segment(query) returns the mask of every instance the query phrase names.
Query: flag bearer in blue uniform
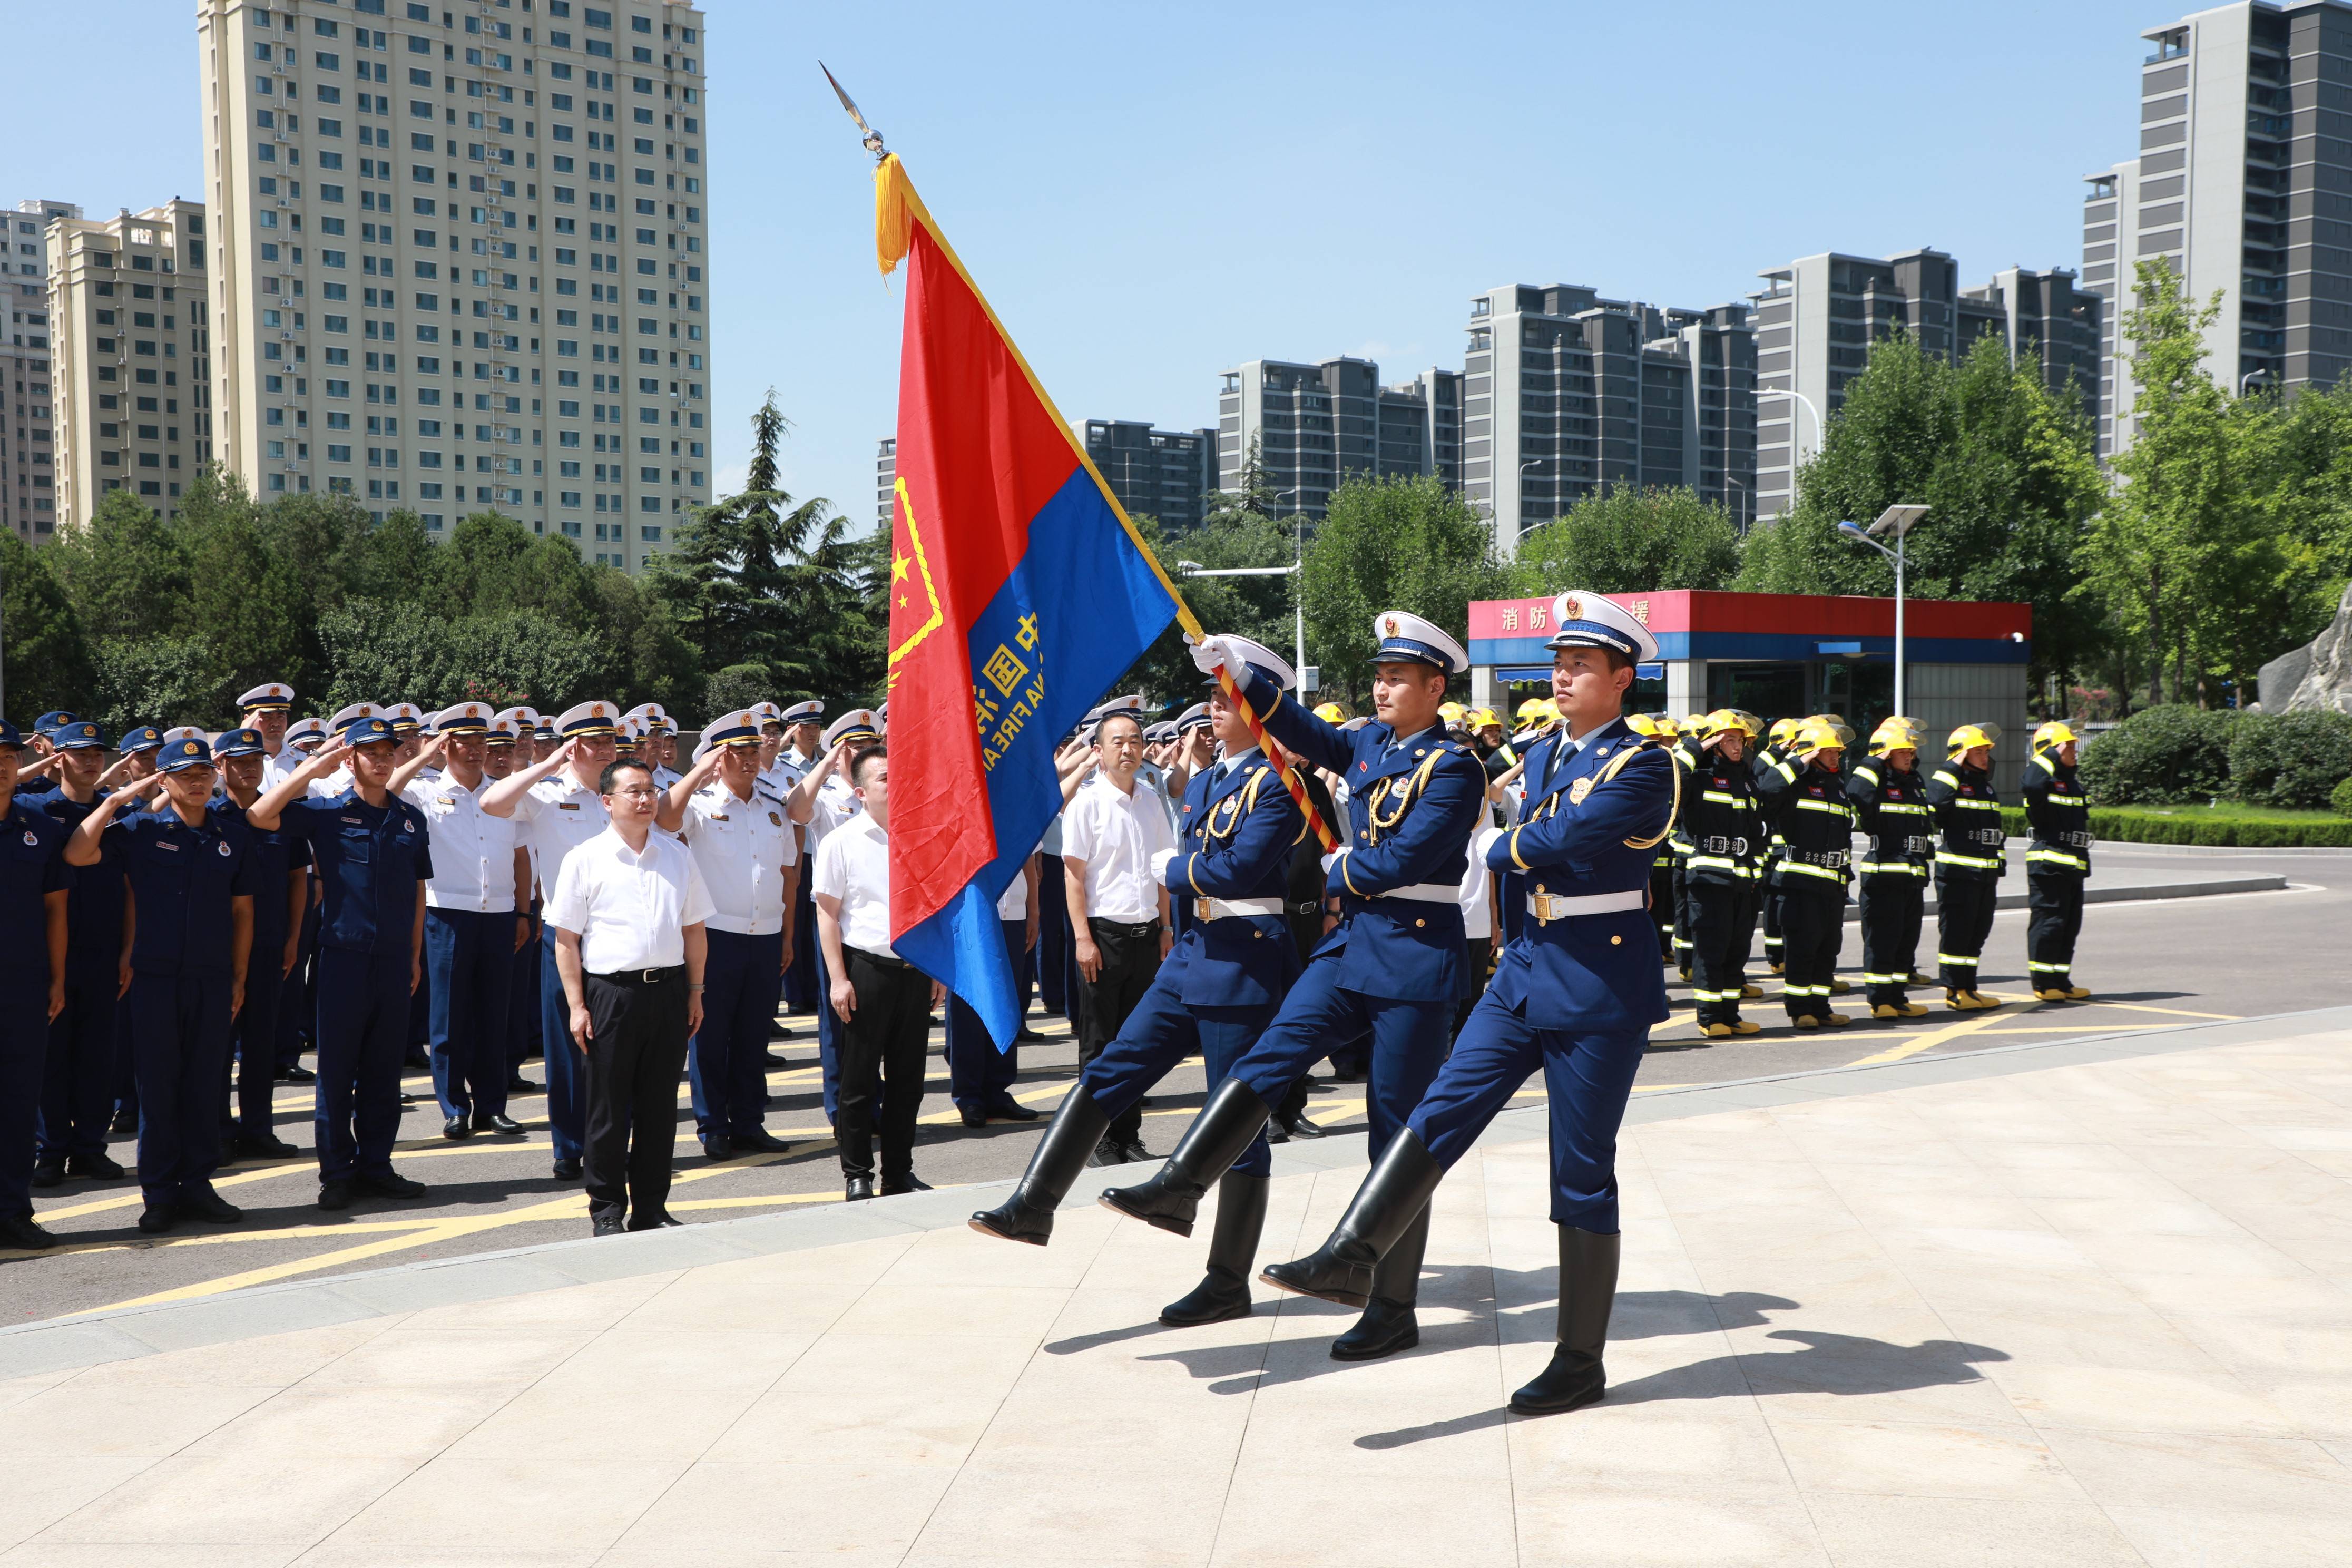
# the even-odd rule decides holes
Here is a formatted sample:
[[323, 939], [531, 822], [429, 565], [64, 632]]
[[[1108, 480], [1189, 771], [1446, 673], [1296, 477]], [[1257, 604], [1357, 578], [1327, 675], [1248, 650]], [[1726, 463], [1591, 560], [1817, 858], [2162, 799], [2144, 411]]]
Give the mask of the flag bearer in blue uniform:
[[[1269, 731], [1286, 750], [1347, 780], [1352, 803], [1353, 840], [1330, 858], [1326, 889], [1341, 900], [1342, 921], [1312, 955], [1273, 1024], [1223, 1079], [1160, 1172], [1142, 1184], [1104, 1193], [1104, 1205], [1163, 1229], [1188, 1236], [1201, 1195], [1259, 1141], [1269, 1115], [1309, 1064], [1339, 1046], [1370, 1037], [1368, 1113], [1371, 1157], [1378, 1162], [1399, 1136], [1446, 1055], [1456, 1002], [1472, 988], [1460, 895], [1470, 840], [1486, 810], [1486, 773], [1474, 751], [1446, 738], [1439, 714], [1449, 678], [1467, 671], [1468, 656], [1453, 637], [1421, 617], [1392, 610], [1375, 616], [1374, 721], [1350, 731], [1312, 716], [1250, 666], [1244, 648], [1213, 637], [1193, 649], [1202, 670], [1228, 669]], [[1426, 1216], [1406, 1215], [1401, 1242], [1355, 1303], [1365, 1316], [1331, 1348], [1339, 1360], [1375, 1359], [1419, 1342], [1415, 1306]]]
[[[31, 1181], [37, 1187], [54, 1186], [68, 1177], [118, 1180], [125, 1172], [108, 1153], [109, 1120], [112, 1114], [124, 920], [128, 894], [120, 837], [101, 842], [100, 863], [74, 871], [70, 894], [65, 1008], [49, 1026], [47, 1064], [41, 1082], [39, 1152]], [[19, 795], [18, 805], [46, 811], [69, 832], [99, 806], [110, 780], [127, 769], [107, 765], [108, 739], [95, 722], [70, 720], [51, 730], [56, 792], [43, 795]]]
[[[264, 832], [285, 828], [308, 842], [323, 890], [320, 932], [314, 1142], [321, 1173], [317, 1205], [331, 1212], [347, 1208], [360, 1191], [398, 1199], [421, 1196], [425, 1184], [396, 1174], [390, 1162], [401, 1119], [401, 1075], [411, 999], [423, 976], [424, 884], [433, 876], [425, 815], [391, 790], [399, 745], [391, 723], [379, 716], [353, 720], [337, 743], [321, 749], [246, 812], [247, 823]], [[333, 796], [310, 796], [310, 784], [347, 765], [352, 784]]]
[[2030, 915], [2028, 948], [2030, 983], [2039, 1001], [2082, 1001], [2092, 994], [2072, 979], [2072, 961], [2082, 921], [2084, 886], [2089, 874], [2091, 844], [2087, 798], [2076, 770], [2076, 738], [2067, 723], [2053, 721], [2033, 731], [2021, 794], [2032, 837], [2027, 857]]
[[[482, 808], [483, 793], [493, 784], [485, 768], [492, 712], [485, 703], [463, 701], [432, 715], [430, 743], [394, 777], [402, 797], [424, 815], [431, 838], [433, 874], [426, 887], [424, 934], [431, 1072], [447, 1140], [462, 1141], [478, 1131], [518, 1135], [523, 1128], [507, 1113], [509, 1073], [508, 1011], [510, 1005], [515, 956], [530, 936], [530, 861], [513, 819], [491, 816]], [[420, 766], [437, 762], [437, 775]]]
[[[254, 931], [245, 991], [231, 1030], [236, 1068], [233, 1086], [224, 1060], [224, 1106], [234, 1105], [235, 1118], [227, 1122], [233, 1154], [258, 1158], [288, 1158], [299, 1153], [297, 1147], [274, 1134], [274, 1109], [279, 1009], [286, 980], [298, 963], [302, 923], [310, 903], [310, 851], [304, 841], [281, 828], [274, 833], [249, 829]], [[267, 738], [258, 729], [246, 728], [223, 732], [214, 748], [228, 805], [240, 814], [258, 802], [270, 753]]]
[[801, 873], [796, 830], [758, 765], [761, 731], [746, 709], [715, 719], [704, 730], [688, 773], [668, 786], [657, 806], [656, 826], [682, 837], [713, 901], [713, 913], [704, 921], [706, 943], [702, 1019], [691, 1041], [688, 1068], [698, 1134], [709, 1159], [725, 1161], [739, 1152], [784, 1153], [790, 1145], [764, 1129], [767, 1040], [793, 952], [790, 910]]
[[1559, 1342], [1548, 1368], [1511, 1398], [1522, 1414], [1570, 1409], [1602, 1396], [1602, 1355], [1621, 1248], [1614, 1160], [1616, 1137], [1650, 1028], [1669, 1015], [1645, 898], [1654, 851], [1673, 821], [1681, 770], [1664, 749], [1633, 733], [1619, 714], [1636, 664], [1658, 657], [1649, 630], [1600, 595], [1572, 590], [1556, 599], [1553, 689], [1563, 723], [1530, 751], [1525, 819], [1488, 850], [1491, 868], [1522, 875], [1530, 919], [1512, 942], [1433, 1086], [1381, 1157], [1330, 1238], [1307, 1258], [1271, 1267], [1261, 1277], [1283, 1289], [1349, 1305], [1365, 1301], [1389, 1258], [1420, 1228], [1440, 1180], [1532, 1072], [1545, 1070], [1551, 1127], [1552, 1218], [1559, 1231]]
[[[1179, 939], [1114, 1040], [1090, 1063], [1062, 1103], [1014, 1194], [1003, 1206], [973, 1215], [971, 1225], [982, 1233], [1043, 1246], [1050, 1239], [1055, 1211], [1108, 1127], [1182, 1058], [1199, 1050], [1210, 1085], [1223, 1087], [1250, 1048], [1265, 1036], [1302, 967], [1284, 911], [1291, 854], [1307, 827], [1276, 766], [1258, 750], [1246, 721], [1219, 689], [1209, 697], [1207, 713], [1224, 758], [1192, 773], [1180, 810], [1180, 847], [1153, 867], [1178, 918]], [[1217, 1215], [1203, 1281], [1192, 1293], [1162, 1310], [1161, 1321], [1175, 1326], [1221, 1321], [1250, 1312], [1249, 1278], [1266, 1208], [1271, 1160], [1261, 1117], [1218, 1182]], [[1268, 707], [1297, 680], [1286, 662], [1246, 637], [1214, 639], [1251, 679], [1252, 700]], [[1181, 1233], [1190, 1234], [1189, 1204]]]
[[61, 857], [69, 831], [63, 824], [15, 797], [24, 742], [15, 726], [0, 719], [0, 1247], [38, 1250], [54, 1246], [57, 1238], [35, 1222], [29, 1184], [35, 1166], [37, 1127], [48, 1028], [66, 1005], [69, 887], [74, 874]]
[[[75, 868], [99, 865], [105, 836], [121, 840], [131, 900], [131, 982], [123, 1000], [130, 1017], [141, 1109], [138, 1172], [146, 1206], [137, 1223], [142, 1233], [165, 1233], [185, 1216], [234, 1224], [243, 1213], [219, 1197], [210, 1183], [221, 1159], [221, 1095], [235, 1016], [242, 1004], [254, 931], [251, 834], [239, 811], [210, 804], [218, 775], [207, 743], [189, 737], [162, 747], [158, 774], [106, 796], [76, 829], [64, 857]], [[142, 802], [158, 794], [162, 802], [151, 812]]]

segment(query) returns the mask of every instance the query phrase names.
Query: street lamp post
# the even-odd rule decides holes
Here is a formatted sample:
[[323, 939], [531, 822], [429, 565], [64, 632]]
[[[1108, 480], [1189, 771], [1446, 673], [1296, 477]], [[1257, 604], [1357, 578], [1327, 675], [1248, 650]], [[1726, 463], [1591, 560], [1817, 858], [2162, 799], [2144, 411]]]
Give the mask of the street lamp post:
[[[1780, 396], [1793, 398], [1813, 416], [1816, 427], [1816, 452], [1825, 440], [1825, 426], [1820, 411], [1810, 397], [1793, 387], [1793, 373], [1790, 386], [1785, 389], [1756, 388], [1756, 395], [1759, 398]], [[1792, 506], [1796, 496], [1797, 476], [1801, 466], [1800, 441], [1800, 428], [1791, 416], [1790, 477], [1790, 499]]]
[[1295, 667], [1303, 683], [1307, 668], [1304, 654], [1303, 606], [1303, 554], [1292, 566], [1213, 568], [1188, 560], [1179, 560], [1176, 563], [1180, 575], [1187, 577], [1215, 577], [1286, 575], [1298, 578], [1294, 587]]
[[2265, 368], [2258, 367], [2239, 377], [2238, 392], [2241, 398], [2247, 396], [2247, 389], [2251, 383], [2257, 379], [2267, 381], [2271, 380], [2271, 372]]
[[[1906, 544], [1908, 531], [1930, 509], [1927, 505], [1899, 503], [1889, 506], [1867, 530], [1853, 521], [1842, 521], [1838, 525], [1839, 531], [1874, 549], [1895, 563], [1895, 677], [1894, 712], [1898, 715], [1905, 713], [1905, 610]], [[1890, 532], [1895, 540], [1895, 547], [1890, 550], [1873, 536]]]

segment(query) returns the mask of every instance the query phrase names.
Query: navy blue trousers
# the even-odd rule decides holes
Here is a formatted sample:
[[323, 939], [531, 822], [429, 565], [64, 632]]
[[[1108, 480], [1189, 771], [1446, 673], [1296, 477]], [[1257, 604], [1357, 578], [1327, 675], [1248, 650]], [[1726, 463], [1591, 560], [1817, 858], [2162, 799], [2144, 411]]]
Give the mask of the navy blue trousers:
[[1446, 1056], [1455, 999], [1412, 1000], [1374, 997], [1339, 985], [1339, 951], [1311, 961], [1284, 1001], [1274, 1022], [1230, 1071], [1270, 1106], [1276, 1105], [1316, 1059], [1370, 1037], [1367, 1107], [1370, 1158], [1376, 1162], [1415, 1109]]
[[813, 867], [804, 854], [794, 901], [793, 963], [783, 977], [782, 997], [789, 1010], [794, 1014], [825, 1010], [828, 1004], [816, 986], [817, 957], [816, 923], [813, 895]]
[[0, 1214], [32, 1216], [30, 1179], [35, 1162], [37, 1130], [47, 1045], [47, 974], [46, 969], [0, 974]]
[[830, 1002], [830, 977], [820, 945], [814, 965], [815, 984], [820, 1000], [817, 1014], [823, 1107], [829, 1126], [836, 1122], [839, 1096], [838, 1048], [841, 1023]]
[[[992, 1040], [977, 1013], [950, 994], [944, 1032], [952, 1101], [959, 1108], [983, 1110], [1010, 1100], [1010, 1089], [1017, 1077], [1017, 1045], [1006, 1041], [1002, 1049]], [[1025, 1012], [1031, 955], [1026, 946], [1026, 921], [999, 921], [1011, 966], [1017, 1008], [1015, 1030]]]
[[47, 1026], [47, 1058], [37, 1098], [39, 1110], [38, 1159], [54, 1163], [71, 1156], [106, 1153], [112, 1105], [116, 1018], [120, 981], [117, 972], [67, 974], [66, 1008]]
[[314, 1141], [322, 1181], [347, 1179], [355, 1173], [387, 1174], [401, 1120], [401, 1080], [411, 999], [409, 953], [365, 953], [321, 945], [317, 958], [320, 1005], [314, 1036], [318, 1055], [314, 1105]]
[[280, 983], [278, 1015], [277, 1065], [281, 1068], [297, 1066], [303, 1052], [310, 1046], [316, 1015], [313, 976], [318, 947], [319, 903], [315, 894], [306, 910], [298, 963]]
[[[511, 1079], [522, 1062], [540, 1048], [540, 985], [542, 959], [537, 940], [527, 942], [512, 953], [508, 1009], [508, 1058]], [[533, 909], [534, 929], [537, 929], [537, 904]]]
[[[1205, 1081], [1212, 1089], [1236, 1071], [1277, 1014], [1276, 1004], [1242, 1007], [1188, 1006], [1179, 999], [1180, 975], [1156, 980], [1130, 1013], [1117, 1037], [1083, 1069], [1079, 1081], [1114, 1122], [1183, 1058], [1197, 1050], [1203, 1057]], [[1263, 1131], [1231, 1168], [1246, 1175], [1270, 1175], [1270, 1150]], [[1275, 1105], [1290, 1086], [1287, 1079], [1265, 1100]]]
[[1409, 1120], [1413, 1132], [1441, 1165], [1449, 1168], [1468, 1152], [1477, 1137], [1538, 1067], [1544, 1071], [1549, 1101], [1552, 1184], [1550, 1219], [1601, 1235], [1620, 1230], [1615, 1167], [1616, 1139], [1647, 1039], [1647, 1030], [1611, 1034], [1536, 1028], [1489, 991], [1474, 1010], [1436, 1079]]
[[149, 1204], [170, 1204], [208, 1183], [219, 1164], [221, 1149], [220, 1095], [232, 1026], [231, 982], [227, 975], [135, 975], [124, 1000], [135, 1047], [135, 1073], [141, 1113], [138, 1144], [138, 1175]]
[[554, 1158], [578, 1160], [583, 1155], [587, 1110], [587, 1070], [582, 1054], [569, 1032], [569, 1008], [555, 958], [555, 927], [542, 922], [540, 991], [541, 1039], [545, 1068], [547, 1110]]
[[233, 1062], [224, 1058], [224, 1107], [234, 1106], [234, 1120], [241, 1130], [257, 1133], [272, 1133], [274, 1122], [274, 1095], [283, 976], [278, 973], [283, 962], [284, 934], [262, 932], [254, 941], [244, 1002], [232, 1023]]
[[430, 1062], [436, 1094], [445, 1118], [469, 1114], [478, 1120], [504, 1112], [507, 1102], [508, 1013], [513, 975], [516, 917], [512, 911], [488, 912], [428, 908], [425, 917], [425, 984], [429, 993]]
[[740, 1137], [761, 1130], [764, 1105], [768, 1031], [782, 993], [783, 933], [755, 935], [725, 931], [708, 927], [703, 1020], [688, 1048], [688, 1071], [698, 1135], [707, 1140], [716, 1131]]
[[1068, 913], [1062, 858], [1055, 855], [1042, 855], [1038, 896], [1040, 937], [1035, 954], [1036, 981], [1044, 1012], [1075, 1019], [1079, 981], [1075, 960], [1075, 935]]
[[113, 1096], [116, 1111], [137, 1118], [141, 1108], [137, 1081], [134, 1032], [131, 1014], [127, 1005], [119, 1005], [115, 1012], [113, 1041]]

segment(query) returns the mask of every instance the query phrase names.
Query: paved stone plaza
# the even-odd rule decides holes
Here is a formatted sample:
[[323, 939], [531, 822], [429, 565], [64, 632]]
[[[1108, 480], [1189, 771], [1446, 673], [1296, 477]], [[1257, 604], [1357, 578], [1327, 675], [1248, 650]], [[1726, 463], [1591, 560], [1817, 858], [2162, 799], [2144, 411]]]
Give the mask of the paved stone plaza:
[[[1194, 1281], [1200, 1248], [1079, 1204], [1045, 1252], [983, 1240], [956, 1220], [1000, 1185], [541, 1248], [0, 1334], [10, 1493], [0, 1563], [1507, 1563], [2341, 1564], [2352, 1543], [2352, 1014], [2331, 1012], [1757, 1082], [1638, 1100], [1622, 1154], [1627, 1242], [1605, 1405], [1561, 1417], [1506, 1417], [1503, 1400], [1547, 1355], [1553, 1284], [1538, 1112], [1512, 1111], [1441, 1192], [1424, 1283], [1423, 1347], [1385, 1363], [1341, 1367], [1324, 1350], [1349, 1313], [1263, 1290], [1253, 1318], [1201, 1331], [1161, 1330], [1155, 1310]], [[1266, 1234], [1275, 1258], [1311, 1247], [1344, 1205], [1362, 1170], [1358, 1141], [1285, 1150]]]

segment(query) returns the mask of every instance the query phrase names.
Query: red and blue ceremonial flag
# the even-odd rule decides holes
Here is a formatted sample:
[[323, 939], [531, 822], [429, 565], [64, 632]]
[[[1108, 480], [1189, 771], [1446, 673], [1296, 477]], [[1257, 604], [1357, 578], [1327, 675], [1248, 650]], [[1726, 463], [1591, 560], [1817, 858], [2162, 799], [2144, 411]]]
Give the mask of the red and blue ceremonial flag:
[[1170, 584], [919, 197], [895, 154], [877, 168], [877, 243], [882, 272], [907, 266], [890, 572], [889, 680], [891, 941], [895, 951], [969, 1003], [1002, 1049], [1014, 1037], [1018, 1014], [995, 904], [1061, 807], [1055, 748], [1182, 610]]

